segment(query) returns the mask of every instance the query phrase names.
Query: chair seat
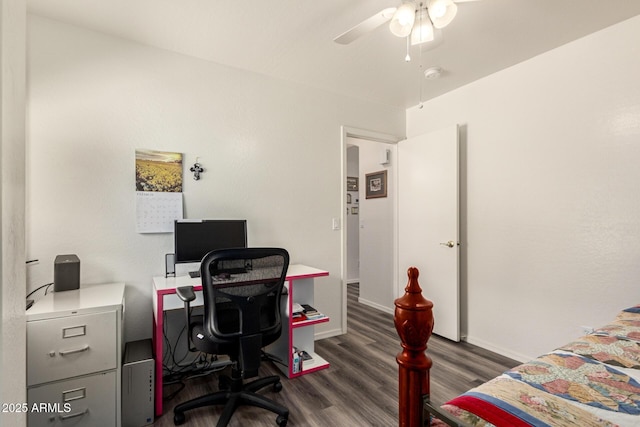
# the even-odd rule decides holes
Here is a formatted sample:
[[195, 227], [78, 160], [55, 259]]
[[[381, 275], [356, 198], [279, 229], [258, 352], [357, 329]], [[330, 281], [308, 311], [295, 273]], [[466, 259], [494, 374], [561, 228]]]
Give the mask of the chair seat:
[[237, 346], [227, 341], [221, 342], [215, 341], [207, 337], [207, 334], [204, 328], [203, 316], [193, 316], [190, 328], [191, 332], [191, 341], [194, 347], [199, 351], [210, 354], [228, 354], [231, 352], [235, 352]]
[[[190, 326], [191, 334], [191, 341], [193, 345], [197, 350], [210, 354], [223, 354], [232, 355], [233, 353], [237, 353], [237, 345], [231, 343], [227, 341], [216, 341], [214, 336], [207, 339], [202, 316], [192, 316], [193, 321]], [[263, 335], [262, 340], [262, 345], [266, 346], [276, 341], [279, 337], [280, 333]]]

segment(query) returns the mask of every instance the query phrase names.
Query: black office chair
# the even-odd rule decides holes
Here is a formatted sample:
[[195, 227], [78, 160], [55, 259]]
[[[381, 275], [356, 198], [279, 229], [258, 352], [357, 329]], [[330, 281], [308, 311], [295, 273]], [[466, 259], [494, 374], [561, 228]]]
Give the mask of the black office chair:
[[177, 426], [185, 421], [184, 411], [211, 405], [225, 405], [216, 427], [227, 426], [235, 410], [241, 405], [250, 405], [264, 408], [277, 414], [276, 423], [281, 427], [286, 426], [289, 413], [288, 409], [255, 392], [271, 384], [275, 392], [283, 389], [279, 376], [261, 378], [245, 384], [243, 380], [258, 376], [263, 347], [277, 340], [281, 333], [281, 296], [289, 261], [287, 250], [276, 248], [240, 248], [211, 251], [203, 258], [200, 269], [204, 296], [204, 316], [191, 316], [189, 304], [195, 297], [192, 287], [177, 288], [178, 296], [184, 301], [189, 329], [190, 350], [214, 354], [227, 354], [233, 363], [231, 377], [220, 377], [219, 382], [220, 391], [179, 404], [174, 409], [174, 422]]

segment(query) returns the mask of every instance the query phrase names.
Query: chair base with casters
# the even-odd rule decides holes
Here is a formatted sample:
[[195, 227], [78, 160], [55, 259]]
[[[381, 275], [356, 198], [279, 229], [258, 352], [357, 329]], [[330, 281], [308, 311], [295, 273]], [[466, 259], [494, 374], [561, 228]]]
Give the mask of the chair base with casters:
[[182, 425], [186, 419], [184, 412], [194, 409], [209, 406], [224, 405], [224, 409], [216, 425], [218, 427], [223, 427], [228, 425], [235, 410], [242, 405], [248, 405], [262, 408], [277, 414], [276, 422], [278, 426], [285, 427], [288, 421], [289, 411], [286, 407], [280, 405], [256, 392], [268, 386], [272, 387], [273, 391], [278, 392], [282, 390], [282, 384], [279, 376], [263, 377], [245, 384], [237, 370], [233, 369], [231, 377], [223, 376], [219, 378], [219, 392], [199, 397], [177, 405], [174, 409], [174, 425]]

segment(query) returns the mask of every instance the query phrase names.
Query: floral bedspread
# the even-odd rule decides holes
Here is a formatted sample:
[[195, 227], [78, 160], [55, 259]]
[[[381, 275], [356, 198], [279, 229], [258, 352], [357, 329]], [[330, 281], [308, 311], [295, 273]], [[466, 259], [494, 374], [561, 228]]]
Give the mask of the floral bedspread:
[[611, 365], [625, 368], [640, 369], [640, 343], [633, 341], [623, 340], [616, 337], [596, 335], [587, 335], [559, 349], [580, 355]]
[[[514, 368], [448, 402], [442, 408], [468, 424], [480, 427], [559, 426], [640, 426], [640, 305], [625, 310], [619, 314], [615, 321], [550, 353]], [[435, 422], [431, 425], [441, 425]]]

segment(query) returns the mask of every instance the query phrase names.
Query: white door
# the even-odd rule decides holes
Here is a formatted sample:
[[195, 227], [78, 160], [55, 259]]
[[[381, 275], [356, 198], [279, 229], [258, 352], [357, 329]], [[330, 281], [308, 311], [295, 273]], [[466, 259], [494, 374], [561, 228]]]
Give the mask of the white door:
[[423, 296], [434, 303], [434, 333], [455, 341], [460, 341], [459, 262], [459, 220], [458, 126], [454, 126], [401, 141], [398, 145], [398, 263], [400, 295], [404, 294], [403, 290], [407, 283], [407, 269], [412, 266], [417, 267], [420, 273], [418, 280], [423, 291]]

